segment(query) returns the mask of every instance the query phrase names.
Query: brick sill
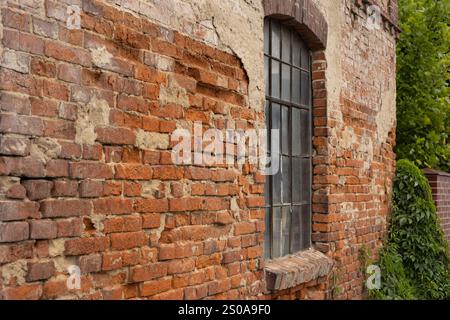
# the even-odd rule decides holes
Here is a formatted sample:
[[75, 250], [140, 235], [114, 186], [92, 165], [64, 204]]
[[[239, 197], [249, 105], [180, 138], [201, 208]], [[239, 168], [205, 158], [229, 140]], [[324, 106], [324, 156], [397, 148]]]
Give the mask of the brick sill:
[[319, 251], [312, 249], [311, 249], [280, 258], [266, 261], [264, 270], [265, 274], [267, 290], [272, 291], [282, 290], [294, 287], [326, 275], [331, 271], [334, 262], [328, 257]]

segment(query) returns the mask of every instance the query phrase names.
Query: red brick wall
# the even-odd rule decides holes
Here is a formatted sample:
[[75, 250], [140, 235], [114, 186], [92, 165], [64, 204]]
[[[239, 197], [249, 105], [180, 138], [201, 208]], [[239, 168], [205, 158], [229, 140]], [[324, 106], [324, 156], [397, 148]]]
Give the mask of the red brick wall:
[[[346, 0], [344, 27], [339, 34], [341, 55], [338, 62], [330, 60], [336, 47], [314, 52], [313, 70], [314, 114], [313, 245], [335, 261], [332, 274], [284, 291], [265, 292], [262, 250], [264, 223], [264, 177], [252, 166], [177, 166], [172, 163], [170, 133], [177, 128], [191, 129], [195, 121], [202, 122], [204, 128], [223, 129], [230, 125], [240, 129], [264, 127], [264, 109], [249, 105], [249, 78], [237, 56], [217, 49], [178, 31], [155, 24], [148, 19], [102, 1], [82, 1], [81, 29], [68, 30], [66, 7], [52, 1], [35, 1], [45, 5], [34, 10], [9, 2], [2, 9], [2, 48], [0, 83], [0, 296], [4, 299], [38, 299], [71, 298], [89, 299], [174, 298], [180, 299], [259, 298], [289, 299], [362, 298], [364, 278], [360, 270], [359, 249], [369, 247], [375, 254], [384, 235], [394, 166], [394, 124], [383, 137], [378, 114], [392, 112], [380, 109], [382, 96], [395, 72], [395, 38], [386, 30], [371, 34], [361, 26], [363, 13], [355, 14], [354, 1]], [[70, 265], [81, 267], [81, 288], [71, 291], [66, 285]], [[335, 85], [328, 73], [337, 64], [341, 67], [338, 82], [343, 84], [337, 99], [331, 99]]]
[[[390, 196], [395, 168], [395, 121], [389, 124], [395, 116], [395, 108], [384, 113], [380, 110], [382, 101], [389, 91], [395, 90], [395, 50], [395, 30], [392, 34], [382, 28], [378, 31], [368, 30], [365, 26], [366, 15], [364, 6], [358, 1], [346, 1], [346, 20], [343, 28], [339, 34], [339, 44], [342, 48], [339, 58], [333, 57], [332, 46], [336, 44], [329, 41], [326, 51], [315, 51], [313, 55], [314, 139], [313, 143], [316, 153], [313, 162], [314, 166], [313, 189], [313, 231], [312, 240], [315, 248], [333, 259], [335, 263], [333, 271], [328, 277], [280, 292], [274, 292], [270, 298], [291, 299], [360, 299], [365, 297], [364, 281], [365, 277], [362, 268], [360, 249], [366, 251], [375, 261], [386, 231], [387, 219], [390, 207]], [[332, 99], [330, 87], [337, 85], [327, 72], [337, 67], [330, 64], [339, 64], [342, 72], [337, 82], [344, 83], [339, 92], [339, 104]], [[386, 56], [378, 54], [378, 50], [385, 52]]]
[[444, 232], [445, 237], [449, 245], [449, 251], [450, 249], [450, 174], [448, 173], [438, 171], [434, 170], [426, 169], [424, 171], [427, 178], [430, 184], [432, 191], [432, 195], [436, 205], [437, 213], [439, 217], [441, 226]]
[[[59, 12], [54, 4], [48, 2], [47, 18], [42, 20], [12, 5], [2, 9], [3, 45], [13, 58], [4, 60], [0, 73], [0, 130], [1, 134], [0, 161], [1, 188], [0, 211], [0, 293], [3, 298], [42, 298], [125, 299], [137, 297], [194, 299], [203, 298], [234, 298], [249, 297], [262, 291], [261, 248], [264, 212], [256, 208], [263, 202], [264, 180], [251, 166], [245, 166], [243, 172], [232, 167], [220, 166], [210, 167], [176, 166], [172, 164], [168, 134], [178, 127], [190, 128], [193, 121], [202, 121], [205, 127], [225, 128], [226, 123], [235, 119], [237, 128], [250, 128], [265, 119], [263, 113], [257, 113], [248, 107], [248, 81], [240, 62], [236, 57], [107, 5], [84, 0], [80, 31], [65, 28], [64, 11]], [[82, 274], [80, 290], [69, 290], [66, 285], [68, 265], [80, 265]], [[96, 62], [93, 53], [96, 47], [108, 52], [106, 62]]]

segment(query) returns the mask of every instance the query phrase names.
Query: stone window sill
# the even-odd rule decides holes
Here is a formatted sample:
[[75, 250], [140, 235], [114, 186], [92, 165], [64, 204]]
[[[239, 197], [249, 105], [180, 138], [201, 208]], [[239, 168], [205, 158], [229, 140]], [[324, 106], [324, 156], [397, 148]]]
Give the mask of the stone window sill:
[[328, 257], [319, 251], [312, 249], [304, 251], [277, 259], [266, 261], [265, 268], [264, 268], [267, 287], [267, 290], [272, 291], [288, 289], [313, 280], [326, 275], [330, 272], [333, 266], [333, 261]]

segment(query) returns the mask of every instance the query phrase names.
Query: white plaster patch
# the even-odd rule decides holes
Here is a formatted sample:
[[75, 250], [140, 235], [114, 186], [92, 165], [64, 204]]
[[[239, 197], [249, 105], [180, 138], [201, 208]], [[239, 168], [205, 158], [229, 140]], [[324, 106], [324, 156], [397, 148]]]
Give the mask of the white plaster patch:
[[396, 117], [396, 106], [395, 102], [396, 98], [396, 87], [389, 82], [387, 90], [382, 91], [381, 98], [381, 107], [376, 116], [377, 132], [377, 143], [385, 143], [389, 133], [392, 129], [395, 123]]
[[106, 100], [99, 99], [94, 95], [91, 99], [86, 105], [82, 105], [78, 107], [77, 119], [75, 124], [76, 130], [75, 142], [81, 144], [94, 144], [97, 137], [95, 130], [97, 126], [103, 126], [109, 124], [109, 106]]
[[50, 159], [57, 158], [61, 152], [61, 146], [55, 139], [49, 138], [38, 138], [33, 140], [30, 147], [30, 155], [40, 160], [44, 163], [47, 163]]
[[3, 283], [8, 284], [9, 284], [11, 280], [16, 281], [18, 285], [25, 283], [25, 279], [27, 271], [27, 265], [25, 260], [19, 260], [2, 266], [2, 273]]
[[1, 54], [0, 61], [0, 66], [17, 71], [21, 73], [28, 73], [29, 71], [29, 56], [26, 54], [21, 52], [13, 51], [15, 50], [4, 49]]
[[189, 98], [186, 89], [180, 87], [176, 81], [173, 76], [169, 76], [168, 81], [168, 85], [166, 86], [161, 85], [160, 88], [159, 100], [161, 107], [168, 103], [173, 103], [181, 105], [186, 108], [189, 107]]
[[54, 239], [49, 241], [49, 255], [50, 257], [54, 257], [63, 255], [65, 248], [65, 244], [64, 246], [65, 240], [63, 239]]
[[[14, 138], [16, 139], [9, 139], [8, 143], [4, 143], [6, 144], [2, 146], [2, 148], [4, 152], [16, 155], [17, 154], [25, 154], [26, 151], [28, 147], [26, 140], [18, 138]], [[1, 144], [3, 142], [1, 141], [0, 141]]]
[[107, 66], [111, 64], [112, 54], [108, 52], [106, 48], [104, 47], [97, 47], [99, 48], [94, 48], [90, 49], [91, 51], [92, 61], [95, 65], [99, 67], [103, 67]]
[[142, 196], [145, 197], [153, 197], [159, 189], [160, 185], [160, 182], [158, 181], [153, 180], [151, 181], [144, 181], [142, 184]]
[[98, 235], [103, 235], [104, 225], [103, 223], [105, 219], [105, 216], [103, 215], [99, 215], [91, 214], [89, 217], [89, 218], [93, 225]]
[[20, 179], [15, 177], [1, 176], [0, 177], [0, 195], [4, 194], [14, 185], [18, 183], [20, 183]]
[[139, 128], [136, 132], [136, 146], [142, 149], [152, 149], [150, 150], [159, 149], [167, 149], [169, 145], [169, 135], [155, 132], [147, 132], [140, 129]]
[[67, 273], [69, 266], [74, 265], [78, 265], [77, 260], [78, 260], [77, 257], [58, 257], [54, 259], [55, 265], [55, 269], [59, 272]]

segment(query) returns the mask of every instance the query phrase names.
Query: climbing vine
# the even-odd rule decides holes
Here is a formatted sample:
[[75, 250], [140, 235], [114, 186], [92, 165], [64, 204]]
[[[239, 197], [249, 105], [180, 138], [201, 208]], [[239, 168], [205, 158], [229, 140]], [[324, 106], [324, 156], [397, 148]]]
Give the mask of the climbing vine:
[[385, 244], [380, 253], [379, 265], [381, 270], [382, 284], [381, 289], [370, 290], [371, 297], [382, 299], [450, 299], [450, 263], [447, 244], [440, 226], [431, 194], [431, 189], [422, 171], [411, 162], [407, 160], [400, 160], [397, 164], [397, 171], [393, 188], [393, 209], [391, 214], [388, 234]]

